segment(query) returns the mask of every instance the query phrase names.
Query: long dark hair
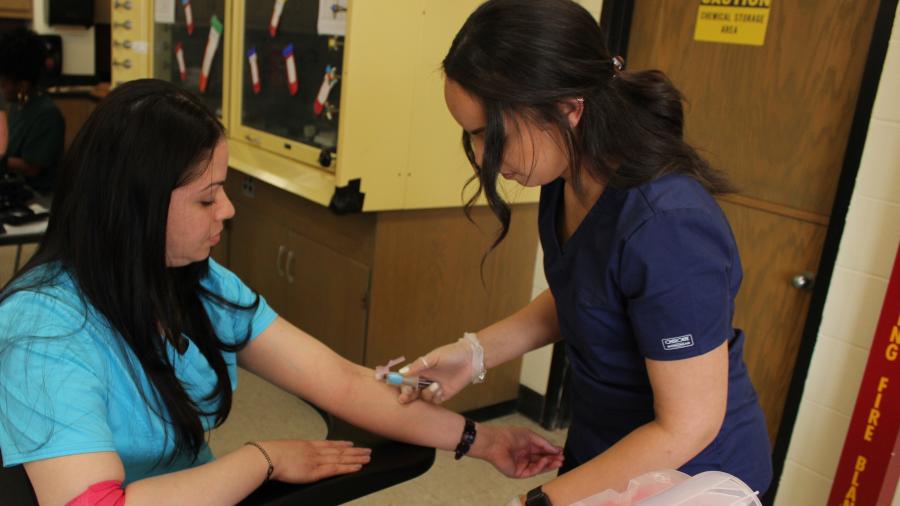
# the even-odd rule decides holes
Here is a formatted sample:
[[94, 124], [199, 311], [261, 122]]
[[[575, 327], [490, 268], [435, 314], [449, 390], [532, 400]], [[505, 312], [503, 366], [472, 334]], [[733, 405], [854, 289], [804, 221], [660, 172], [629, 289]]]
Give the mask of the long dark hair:
[[[573, 188], [580, 192], [581, 168], [586, 167], [593, 177], [614, 187], [626, 188], [636, 186], [668, 173], [679, 172], [692, 176], [712, 193], [730, 192], [732, 188], [723, 174], [709, 166], [683, 138], [683, 120], [682, 95], [662, 72], [655, 70], [632, 72], [618, 71], [606, 47], [602, 31], [590, 13], [572, 0], [489, 0], [476, 9], [456, 35], [443, 62], [445, 76], [479, 99], [486, 112], [484, 151], [481, 165], [477, 164], [468, 133], [463, 132], [463, 148], [476, 173], [470, 181], [478, 183], [477, 191], [466, 203], [467, 214], [483, 192], [491, 210], [501, 222], [502, 229], [493, 247], [503, 240], [509, 228], [510, 208], [497, 191], [497, 179], [503, 155], [505, 139], [504, 117], [519, 114], [539, 124], [555, 125], [561, 134], [569, 159]], [[584, 109], [579, 124], [573, 129], [559, 104], [576, 98], [583, 98]]]
[[[3, 291], [0, 303], [18, 291], [37, 289], [52, 282], [61, 269], [68, 273], [79, 288], [82, 298], [97, 310], [135, 355], [155, 391], [141, 392], [151, 409], [174, 426], [175, 450], [170, 461], [181, 453], [197, 457], [206, 437], [200, 416], [214, 416], [216, 427], [224, 421], [231, 408], [232, 388], [222, 351], [235, 352], [246, 346], [250, 330], [243, 340], [231, 346], [218, 338], [202, 304], [202, 298], [238, 310], [253, 310], [260, 300], [243, 307], [205, 289], [199, 282], [209, 273], [208, 260], [170, 269], [166, 264], [166, 228], [171, 192], [201, 174], [194, 168], [210, 162], [214, 148], [224, 137], [224, 128], [197, 98], [164, 81], [146, 79], [129, 82], [113, 90], [96, 108], [74, 140], [62, 163], [63, 175], [56, 192], [47, 232], [33, 257]], [[218, 386], [203, 400], [217, 400], [215, 411], [205, 412], [192, 400], [177, 377], [167, 351], [166, 340], [182, 351], [187, 334], [215, 371]], [[31, 276], [36, 267], [45, 266], [44, 276]]]

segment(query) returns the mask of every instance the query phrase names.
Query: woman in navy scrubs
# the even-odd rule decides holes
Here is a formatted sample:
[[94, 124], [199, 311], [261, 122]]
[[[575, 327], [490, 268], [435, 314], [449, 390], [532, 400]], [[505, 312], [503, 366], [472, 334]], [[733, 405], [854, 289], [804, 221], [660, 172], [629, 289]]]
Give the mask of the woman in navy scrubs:
[[[440, 386], [422, 391], [420, 397], [436, 403], [448, 399], [469, 383], [483, 380], [485, 370], [545, 345], [562, 339], [572, 368], [570, 388], [574, 413], [566, 447], [566, 465], [559, 477], [530, 492], [528, 504], [567, 504], [608, 488], [624, 489], [629, 479], [655, 469], [679, 469], [691, 475], [712, 469], [730, 473], [763, 493], [771, 480], [769, 442], [762, 412], [742, 358], [745, 335], [732, 327], [734, 303], [742, 278], [741, 263], [730, 225], [712, 195], [731, 191], [727, 180], [683, 141], [682, 97], [665, 75], [657, 71], [623, 71], [620, 59], [610, 58], [597, 23], [587, 11], [570, 0], [491, 0], [475, 10], [457, 35], [445, 59], [445, 97], [450, 113], [463, 129], [463, 146], [476, 172], [475, 179], [502, 226], [500, 241], [508, 228], [510, 211], [497, 190], [498, 175], [528, 187], [541, 186], [538, 225], [549, 289], [510, 317], [423, 356], [400, 371], [436, 379]], [[417, 394], [405, 390], [400, 401], [409, 403]]]

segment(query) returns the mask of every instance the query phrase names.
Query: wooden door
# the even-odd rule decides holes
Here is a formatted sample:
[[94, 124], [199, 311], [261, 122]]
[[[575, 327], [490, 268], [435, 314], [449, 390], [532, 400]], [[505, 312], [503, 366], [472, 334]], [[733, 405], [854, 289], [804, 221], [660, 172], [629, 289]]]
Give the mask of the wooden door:
[[772, 0], [764, 46], [755, 46], [693, 41], [700, 0], [640, 0], [635, 3], [628, 44], [628, 70], [656, 68], [664, 71], [686, 97], [686, 137], [716, 167], [726, 170], [740, 193], [719, 199], [734, 229], [744, 266], [744, 281], [737, 303], [735, 326], [747, 331], [745, 357], [766, 415], [770, 436], [774, 442], [781, 418], [812, 293], [791, 287], [791, 278], [806, 271], [814, 273], [817, 269], [853, 115], [878, 3], [843, 0]]
[[294, 232], [288, 232], [288, 252], [285, 259], [285, 303], [282, 315], [289, 321], [318, 339], [335, 351], [352, 362], [361, 364], [364, 359], [370, 271], [367, 266]]

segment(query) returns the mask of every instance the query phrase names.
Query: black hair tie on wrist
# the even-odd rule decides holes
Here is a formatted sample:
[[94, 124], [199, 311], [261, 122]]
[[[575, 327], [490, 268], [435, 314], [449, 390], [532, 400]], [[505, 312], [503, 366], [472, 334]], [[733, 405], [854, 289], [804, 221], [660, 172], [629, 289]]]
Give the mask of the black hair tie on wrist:
[[459, 444], [456, 447], [454, 456], [455, 460], [461, 459], [470, 449], [476, 438], [476, 433], [475, 422], [470, 419], [466, 418], [464, 427]]

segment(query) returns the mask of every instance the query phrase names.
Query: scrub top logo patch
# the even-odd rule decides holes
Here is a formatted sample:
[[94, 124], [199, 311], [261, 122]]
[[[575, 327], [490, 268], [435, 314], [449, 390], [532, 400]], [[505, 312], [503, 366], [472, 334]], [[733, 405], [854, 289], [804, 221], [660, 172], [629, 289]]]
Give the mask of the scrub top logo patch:
[[669, 351], [684, 348], [690, 347], [694, 345], [692, 334], [688, 334], [686, 335], [669, 338], [665, 338], [661, 340], [664, 350]]

